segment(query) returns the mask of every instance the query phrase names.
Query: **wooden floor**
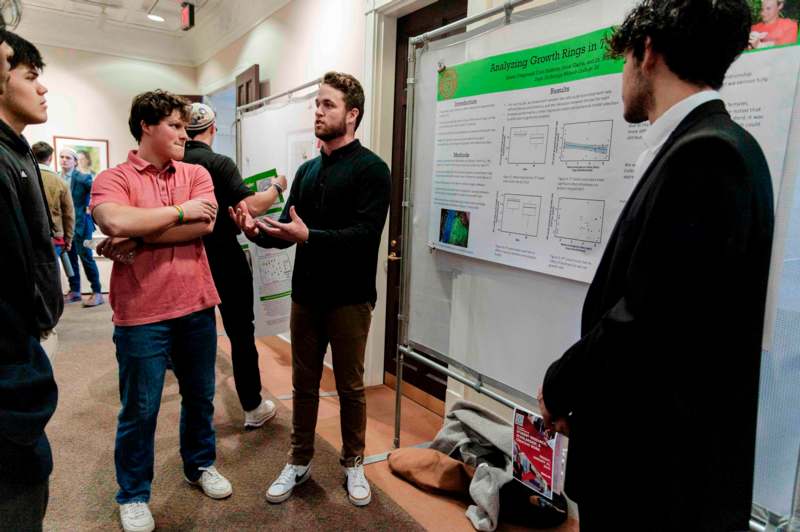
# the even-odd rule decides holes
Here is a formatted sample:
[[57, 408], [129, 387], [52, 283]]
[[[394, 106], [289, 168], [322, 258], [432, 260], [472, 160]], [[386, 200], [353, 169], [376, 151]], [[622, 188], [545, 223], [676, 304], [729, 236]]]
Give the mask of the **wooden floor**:
[[[382, 490], [401, 506], [426, 529], [440, 531], [468, 531], [473, 529], [465, 514], [465, 503], [442, 496], [427, 493], [396, 477], [390, 472], [386, 460], [365, 466], [365, 472], [370, 482]], [[391, 451], [394, 436], [395, 404], [394, 390], [384, 385], [367, 388], [367, 427], [365, 456], [369, 456]], [[276, 337], [264, 337], [256, 342], [260, 357], [260, 367], [263, 386], [276, 397], [290, 397], [292, 389], [291, 382], [291, 356], [289, 344]], [[403, 397], [401, 425], [401, 446], [411, 446], [431, 440], [442, 426], [442, 417], [410, 400]], [[321, 397], [317, 433], [336, 448], [341, 446], [339, 419], [339, 403], [337, 397]], [[321, 387], [321, 391], [335, 391], [334, 379], [331, 370], [325, 367]], [[565, 525], [559, 528], [558, 532], [575, 532], [579, 529], [576, 521], [570, 519]], [[226, 336], [220, 335], [219, 345], [224, 354], [229, 354], [230, 346]], [[292, 408], [292, 399], [283, 399], [281, 404], [288, 409]], [[497, 530], [519, 530], [519, 528], [502, 526]], [[234, 387], [232, 376], [224, 385]]]

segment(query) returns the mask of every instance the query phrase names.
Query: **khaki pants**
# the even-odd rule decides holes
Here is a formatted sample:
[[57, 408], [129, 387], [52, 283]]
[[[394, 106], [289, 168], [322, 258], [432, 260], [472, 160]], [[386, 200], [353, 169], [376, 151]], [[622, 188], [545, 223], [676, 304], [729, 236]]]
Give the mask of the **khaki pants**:
[[343, 442], [340, 463], [351, 467], [357, 457], [363, 458], [366, 423], [366, 404], [363, 380], [366, 342], [371, 320], [372, 307], [366, 303], [323, 309], [293, 303], [290, 322], [292, 349], [293, 415], [293, 426], [289, 463], [297, 465], [307, 465], [313, 457], [315, 432], [319, 403], [319, 388], [327, 345], [331, 345], [333, 368], [340, 405], [341, 432]]

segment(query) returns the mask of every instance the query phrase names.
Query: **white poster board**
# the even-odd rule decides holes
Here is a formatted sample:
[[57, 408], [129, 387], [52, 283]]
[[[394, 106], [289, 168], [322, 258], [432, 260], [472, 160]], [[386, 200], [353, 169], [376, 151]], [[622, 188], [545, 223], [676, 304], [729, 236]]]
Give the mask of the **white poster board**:
[[[550, 214], [547, 193], [526, 192], [524, 180], [507, 180], [492, 173], [481, 182], [491, 190], [483, 212], [471, 213], [468, 247], [449, 245], [440, 241], [442, 197], [434, 188], [438, 161], [437, 120], [440, 116], [439, 70], [511, 52], [535, 48], [568, 39], [619, 23], [635, 0], [595, 0], [563, 9], [566, 0], [513, 15], [514, 23], [505, 26], [500, 21], [445, 40], [429, 42], [417, 56], [415, 73], [411, 171], [412, 195], [411, 246], [403, 251], [410, 262], [408, 342], [416, 349], [445, 358], [532, 400], [548, 366], [579, 338], [580, 314], [590, 274], [568, 276], [496, 256], [479, 256], [496, 248], [498, 239], [511, 237], [490, 231], [504, 220], [494, 218], [500, 208], [514, 207], [514, 199], [499, 194], [542, 195], [541, 217]], [[790, 221], [800, 219], [794, 197], [800, 139], [800, 108], [796, 100], [798, 58], [797, 47], [760, 51], [742, 56], [732, 68], [721, 94], [732, 116], [756, 137], [768, 158], [777, 205], [776, 227], [765, 333], [754, 502], [784, 516], [790, 512], [800, 439], [797, 377], [800, 364], [800, 314], [796, 300], [800, 285], [797, 231], [791, 231]], [[527, 129], [512, 139], [511, 124], [501, 124], [491, 140], [497, 168], [519, 168], [527, 163], [531, 173], [544, 167], [538, 147], [548, 125], [548, 146], [544, 151], [545, 163], [562, 163], [555, 136], [563, 124], [585, 122], [583, 108], [570, 119], [522, 125]], [[622, 123], [618, 95], [611, 118], [596, 116], [594, 120], [613, 120], [610, 147], [611, 160], [620, 152], [614, 142], [640, 143], [643, 130]], [[517, 96], [488, 93], [482, 104], [508, 104]], [[530, 144], [532, 157], [521, 159], [513, 148], [520, 142]], [[613, 227], [613, 220], [604, 219], [599, 252]], [[518, 228], [526, 221], [520, 216], [506, 221], [506, 228]], [[457, 146], [449, 151], [461, 153], [466, 152]], [[620, 124], [624, 136], [615, 136]], [[776, 345], [770, 345], [774, 330]], [[602, 142], [584, 143], [598, 147]], [[501, 183], [511, 190], [500, 190]]]
[[[613, 227], [636, 182], [634, 170], [639, 156], [647, 147], [642, 138], [648, 124], [629, 124], [623, 119], [622, 90], [622, 60], [606, 59], [603, 42], [611, 29], [603, 28], [555, 42], [445, 67], [438, 75], [433, 181], [429, 238], [434, 248], [583, 282], [591, 281]], [[800, 60], [800, 48], [796, 46], [759, 50], [745, 54], [730, 67], [722, 94], [734, 119], [754, 135], [764, 149], [774, 181], [774, 190], [779, 189]]]
[[[246, 181], [252, 179], [260, 190], [269, 184], [269, 170], [275, 169], [278, 175], [286, 175], [289, 188], [299, 166], [305, 161], [318, 155], [316, 140], [313, 134], [314, 113], [313, 98], [317, 91], [315, 86], [301, 94], [241, 114], [240, 133], [241, 172]], [[240, 241], [249, 254], [253, 270], [255, 300], [254, 305], [256, 336], [264, 336], [280, 334], [288, 331], [291, 305], [291, 282], [295, 250], [294, 246], [282, 250], [261, 248], [249, 242], [242, 236]], [[283, 204], [282, 200], [267, 212], [269, 216], [278, 217]], [[288, 189], [284, 198], [288, 197]]]

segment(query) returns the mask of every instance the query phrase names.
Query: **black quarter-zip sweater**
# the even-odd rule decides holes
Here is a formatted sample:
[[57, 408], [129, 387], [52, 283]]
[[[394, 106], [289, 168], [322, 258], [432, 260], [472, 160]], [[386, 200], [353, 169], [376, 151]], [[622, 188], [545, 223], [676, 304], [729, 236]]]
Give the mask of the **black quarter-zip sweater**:
[[[299, 304], [328, 308], [351, 304], [366, 303], [375, 304], [376, 294], [375, 281], [380, 241], [390, 202], [390, 172], [385, 162], [355, 140], [343, 147], [305, 162], [298, 170], [292, 184], [288, 200], [280, 218], [281, 222], [290, 222], [289, 207], [294, 206], [297, 213], [309, 229], [309, 240], [297, 247], [292, 284], [292, 299]], [[262, 233], [251, 239], [259, 246], [271, 248], [286, 248], [293, 244]]]

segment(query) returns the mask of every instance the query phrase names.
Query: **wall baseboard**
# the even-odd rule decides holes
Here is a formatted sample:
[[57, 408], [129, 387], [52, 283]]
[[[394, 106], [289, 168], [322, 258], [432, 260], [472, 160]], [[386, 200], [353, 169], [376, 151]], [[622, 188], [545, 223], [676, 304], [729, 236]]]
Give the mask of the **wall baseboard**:
[[[402, 385], [402, 395], [434, 413], [440, 416], [444, 417], [445, 407], [445, 402], [434, 397], [413, 385], [403, 382]], [[384, 372], [384, 383], [393, 390], [396, 389], [396, 377], [388, 372]]]

